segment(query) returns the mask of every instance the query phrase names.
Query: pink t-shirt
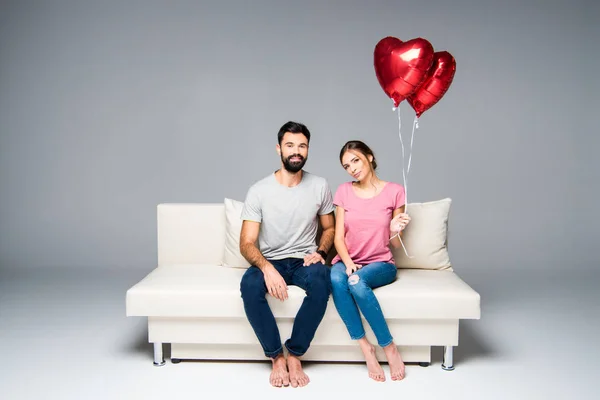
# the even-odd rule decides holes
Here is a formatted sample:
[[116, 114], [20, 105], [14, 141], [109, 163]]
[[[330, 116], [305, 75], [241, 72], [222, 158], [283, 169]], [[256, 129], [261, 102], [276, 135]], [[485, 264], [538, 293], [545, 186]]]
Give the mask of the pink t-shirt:
[[[371, 198], [362, 198], [356, 195], [352, 186], [352, 182], [346, 182], [338, 187], [333, 200], [334, 205], [341, 207], [345, 210], [344, 215], [345, 243], [350, 257], [356, 264], [364, 265], [376, 262], [389, 262], [394, 263], [393, 255], [389, 247], [390, 230], [389, 226], [394, 210], [405, 205], [405, 191], [403, 186], [396, 183], [388, 182], [379, 194]], [[332, 265], [341, 260], [340, 256], [336, 255], [332, 261]]]

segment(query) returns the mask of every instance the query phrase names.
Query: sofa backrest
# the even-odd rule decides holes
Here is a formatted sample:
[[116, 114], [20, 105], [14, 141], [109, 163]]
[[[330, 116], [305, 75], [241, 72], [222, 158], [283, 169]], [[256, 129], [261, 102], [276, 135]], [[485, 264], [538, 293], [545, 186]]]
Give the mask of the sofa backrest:
[[225, 219], [223, 203], [165, 203], [157, 205], [157, 230], [158, 252], [158, 266], [163, 266], [175, 264], [207, 264], [222, 265], [225, 242]]

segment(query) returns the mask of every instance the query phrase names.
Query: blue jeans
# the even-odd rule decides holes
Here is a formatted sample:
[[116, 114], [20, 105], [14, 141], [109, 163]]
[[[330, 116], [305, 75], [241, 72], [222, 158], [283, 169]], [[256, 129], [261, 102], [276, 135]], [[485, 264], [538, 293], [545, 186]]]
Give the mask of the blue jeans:
[[[303, 259], [289, 258], [281, 260], [269, 260], [282, 276], [287, 285], [295, 285], [305, 290], [306, 295], [295, 318], [291, 336], [285, 343], [288, 352], [296, 356], [302, 356], [308, 349], [318, 327], [325, 313], [331, 289], [331, 285], [329, 269], [321, 263], [303, 266]], [[242, 278], [240, 287], [246, 315], [267, 357], [274, 358], [283, 352], [279, 331], [273, 314], [268, 304], [266, 297], [268, 293], [265, 282], [263, 273], [257, 266], [250, 266]]]
[[392, 283], [396, 279], [397, 268], [393, 263], [377, 262], [366, 265], [348, 277], [345, 264], [340, 261], [331, 267], [331, 275], [332, 291], [334, 303], [342, 320], [345, 324], [352, 340], [358, 340], [365, 336], [365, 331], [361, 319], [360, 313], [361, 311], [376, 336], [379, 346], [384, 347], [390, 344], [393, 340], [377, 299], [372, 289]]

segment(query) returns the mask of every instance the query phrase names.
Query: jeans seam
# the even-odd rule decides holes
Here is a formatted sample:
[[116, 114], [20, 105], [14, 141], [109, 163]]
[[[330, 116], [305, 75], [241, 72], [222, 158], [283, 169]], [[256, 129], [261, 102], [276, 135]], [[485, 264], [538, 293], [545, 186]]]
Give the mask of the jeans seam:
[[304, 353], [300, 353], [293, 351], [288, 347], [287, 343], [286, 342], [285, 346], [288, 352], [293, 355], [299, 357], [304, 355]]
[[[354, 304], [356, 307], [359, 314], [360, 327], [361, 327], [363, 332], [360, 337], [356, 337], [350, 332], [349, 328], [349, 324], [346, 319], [342, 316], [338, 308], [338, 315], [346, 327], [349, 334], [352, 340], [356, 340], [360, 339], [365, 336], [366, 332], [365, 334], [364, 326], [362, 326], [362, 321], [360, 318], [360, 310], [358, 307], [358, 305]], [[350, 294], [349, 292], [350, 296], [352, 296], [351, 292]], [[334, 300], [334, 306], [335, 304], [335, 298]], [[332, 296], [333, 298], [333, 294], [332, 292]], [[336, 307], [337, 309], [337, 304]]]
[[[363, 328], [362, 325], [362, 319], [361, 321], [361, 325], [363, 332], [360, 337], [355, 337], [348, 331], [348, 332], [350, 335], [351, 339], [356, 340], [357, 340], [365, 336], [364, 326]], [[338, 312], [338, 316], [339, 314], [340, 318], [344, 324], [347, 328], [347, 330], [349, 325], [347, 322], [339, 313], [339, 310]], [[360, 314], [360, 311], [359, 312]]]
[[278, 355], [282, 353], [283, 349], [280, 345], [279, 349], [273, 352], [266, 352], [265, 350], [265, 355], [270, 358], [274, 358]]
[[[374, 274], [371, 274], [370, 277], [376, 278], [373, 280], [377, 280], [382, 277], [392, 273], [392, 267], [391, 263], [384, 263], [383, 268], [377, 268]], [[384, 323], [388, 331], [388, 334], [386, 338], [387, 343], [383, 343], [379, 344], [381, 347], [385, 347], [393, 342], [393, 338], [389, 333], [389, 327], [387, 327], [387, 321], [383, 315]], [[355, 297], [353, 292], [358, 288], [348, 282], [346, 286], [350, 293], [350, 296], [354, 298]], [[394, 274], [392, 278], [387, 282], [376, 287], [384, 286], [394, 282], [397, 272], [395, 267], [394, 270]], [[365, 284], [372, 292], [375, 288], [366, 282], [368, 281], [363, 280], [363, 284]], [[351, 333], [350, 337], [354, 340], [360, 339], [366, 335], [364, 334], [361, 336], [353, 336]], [[341, 315], [340, 316], [345, 325], [349, 326]], [[359, 278], [359, 275], [355, 273], [350, 276], [355, 275]], [[379, 300], [375, 295], [375, 301]], [[360, 311], [360, 306], [356, 305]], [[332, 266], [332, 270], [333, 268], [337, 263]], [[379, 307], [379, 313], [381, 310]], [[364, 332], [364, 326], [363, 329]]]

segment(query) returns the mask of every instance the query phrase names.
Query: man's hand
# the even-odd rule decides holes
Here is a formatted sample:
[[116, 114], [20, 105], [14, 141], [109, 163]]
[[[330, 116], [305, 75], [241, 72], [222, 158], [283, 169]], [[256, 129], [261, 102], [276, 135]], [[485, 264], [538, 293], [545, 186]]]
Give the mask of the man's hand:
[[315, 252], [313, 253], [305, 256], [304, 259], [304, 264], [302, 265], [307, 266], [320, 262], [325, 265], [325, 261], [323, 258], [319, 253]]
[[289, 297], [287, 292], [288, 288], [283, 278], [279, 272], [272, 265], [264, 268], [263, 271], [266, 286], [270, 295], [282, 301], [286, 300]]

